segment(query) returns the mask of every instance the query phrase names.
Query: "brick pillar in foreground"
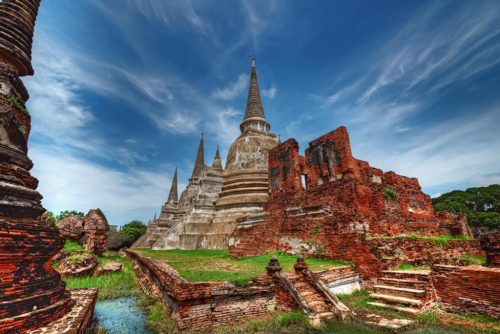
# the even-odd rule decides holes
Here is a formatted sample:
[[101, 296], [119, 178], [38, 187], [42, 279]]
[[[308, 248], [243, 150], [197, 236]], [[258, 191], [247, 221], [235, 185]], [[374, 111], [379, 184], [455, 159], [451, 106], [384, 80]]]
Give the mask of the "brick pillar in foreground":
[[50, 259], [61, 249], [63, 242], [56, 229], [40, 218], [45, 209], [41, 205], [41, 196], [36, 190], [38, 182], [29, 172], [33, 165], [27, 154], [31, 119], [25, 107], [29, 95], [19, 77], [33, 74], [31, 63], [31, 46], [35, 21], [40, 0], [3, 0], [0, 4], [0, 333], [23, 333], [30, 329], [37, 328], [58, 318], [68, 311], [70, 298], [60, 275], [51, 268]]

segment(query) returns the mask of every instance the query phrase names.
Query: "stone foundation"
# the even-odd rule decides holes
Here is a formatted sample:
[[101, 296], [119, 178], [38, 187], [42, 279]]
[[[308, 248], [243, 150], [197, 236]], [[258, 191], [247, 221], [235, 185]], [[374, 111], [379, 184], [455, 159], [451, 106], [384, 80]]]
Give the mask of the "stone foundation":
[[76, 289], [74, 290], [70, 290], [71, 300], [71, 307], [66, 315], [51, 323], [43, 327], [28, 332], [28, 334], [82, 334], [89, 333], [98, 292], [98, 289]]
[[[188, 282], [173, 269], [164, 262], [152, 260], [135, 251], [125, 250], [126, 254], [132, 261], [136, 275], [141, 286], [144, 290], [150, 292], [161, 301], [163, 305], [171, 310], [173, 318], [181, 329], [198, 329], [206, 327], [212, 327], [264, 316], [276, 311], [289, 311], [297, 308], [297, 304], [287, 288], [278, 278], [264, 275], [254, 280], [243, 287], [238, 287], [228, 282]], [[343, 266], [333, 268], [315, 273], [326, 286], [333, 292], [343, 291], [350, 292], [359, 288], [359, 276], [352, 266]]]
[[500, 268], [492, 268], [475, 265], [473, 266], [462, 267], [443, 265], [437, 265], [432, 267], [432, 272], [431, 272], [434, 288], [438, 297], [438, 301], [444, 309], [454, 312], [468, 312], [487, 315], [500, 319]]

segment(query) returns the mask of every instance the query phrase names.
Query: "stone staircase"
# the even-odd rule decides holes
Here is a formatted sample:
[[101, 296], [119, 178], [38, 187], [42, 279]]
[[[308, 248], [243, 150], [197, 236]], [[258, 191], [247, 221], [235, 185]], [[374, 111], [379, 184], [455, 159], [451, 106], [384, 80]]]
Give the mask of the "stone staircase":
[[373, 291], [370, 296], [376, 301], [368, 303], [371, 305], [390, 309], [411, 315], [416, 315], [421, 312], [422, 308], [431, 301], [433, 300], [433, 292], [430, 274], [430, 270], [407, 270], [403, 271], [395, 270], [382, 271], [382, 277], [378, 278], [376, 283], [372, 288]]
[[306, 278], [303, 274], [299, 273], [287, 273], [286, 276], [291, 283], [292, 283], [293, 287], [299, 295], [304, 303], [311, 309], [310, 315], [317, 316], [320, 320], [333, 319], [335, 316], [332, 309], [332, 305], [326, 300], [322, 293], [317, 290]]

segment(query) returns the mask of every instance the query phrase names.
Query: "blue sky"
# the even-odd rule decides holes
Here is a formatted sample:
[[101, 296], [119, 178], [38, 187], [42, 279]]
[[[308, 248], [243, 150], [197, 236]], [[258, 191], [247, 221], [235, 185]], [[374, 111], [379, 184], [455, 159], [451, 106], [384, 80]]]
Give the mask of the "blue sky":
[[44, 207], [55, 212], [66, 209], [86, 210], [100, 206], [112, 224], [121, 225], [133, 219], [148, 220], [166, 199], [174, 167], [178, 165], [180, 187], [184, 187], [191, 172], [201, 131], [205, 133], [206, 161], [211, 164], [216, 145], [220, 143], [223, 160], [231, 142], [237, 137], [245, 106], [251, 57], [255, 56], [265, 112], [274, 133], [280, 134], [282, 139], [297, 138], [303, 151], [309, 141], [341, 125], [348, 127], [354, 155], [376, 167], [419, 178], [425, 192], [432, 195], [452, 190], [500, 182], [500, 1], [160, 1], [146, 0], [72, 1], [53, 0], [42, 2], [35, 31], [33, 51], [34, 76], [23, 78], [31, 94], [28, 106], [33, 118], [29, 155], [35, 163], [33, 174], [39, 178]]

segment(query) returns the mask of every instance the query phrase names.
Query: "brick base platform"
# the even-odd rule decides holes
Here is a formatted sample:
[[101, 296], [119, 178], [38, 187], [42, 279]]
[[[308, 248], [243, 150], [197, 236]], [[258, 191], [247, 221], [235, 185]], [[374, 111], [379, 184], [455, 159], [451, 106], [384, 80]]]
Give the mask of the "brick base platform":
[[61, 318], [43, 327], [27, 332], [30, 334], [80, 334], [86, 333], [87, 328], [90, 327], [93, 315], [96, 299], [97, 299], [98, 289], [76, 289], [74, 290], [70, 290], [71, 298], [74, 304], [67, 314]]

